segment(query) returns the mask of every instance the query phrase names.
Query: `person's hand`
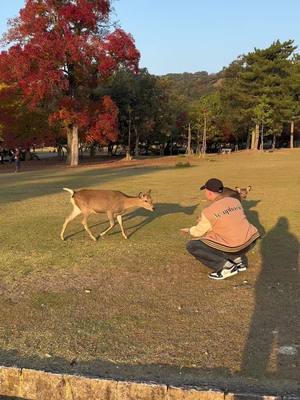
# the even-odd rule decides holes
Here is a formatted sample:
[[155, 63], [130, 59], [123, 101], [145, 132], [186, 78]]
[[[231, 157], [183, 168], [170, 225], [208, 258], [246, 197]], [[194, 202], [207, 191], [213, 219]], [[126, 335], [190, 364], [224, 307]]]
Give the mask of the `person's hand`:
[[180, 231], [182, 234], [188, 234], [189, 232], [189, 228], [181, 228]]

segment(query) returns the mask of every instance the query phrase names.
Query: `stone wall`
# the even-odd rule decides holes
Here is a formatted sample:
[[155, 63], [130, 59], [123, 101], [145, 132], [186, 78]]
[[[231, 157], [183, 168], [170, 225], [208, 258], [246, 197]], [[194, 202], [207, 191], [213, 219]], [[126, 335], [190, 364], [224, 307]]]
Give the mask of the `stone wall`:
[[200, 388], [182, 388], [156, 384], [129, 382], [111, 380], [87, 378], [81, 376], [56, 374], [33, 370], [4, 367], [0, 367], [0, 396], [8, 396], [21, 399], [32, 400], [139, 400], [300, 400], [300, 397], [292, 396], [277, 396], [259, 395], [248, 393], [225, 393], [221, 391], [213, 390], [204, 390]]

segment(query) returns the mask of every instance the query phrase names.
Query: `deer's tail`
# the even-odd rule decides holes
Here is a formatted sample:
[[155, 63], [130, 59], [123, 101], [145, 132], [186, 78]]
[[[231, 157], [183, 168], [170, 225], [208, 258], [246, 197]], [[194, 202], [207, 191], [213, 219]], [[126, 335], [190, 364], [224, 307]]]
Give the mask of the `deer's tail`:
[[71, 189], [67, 188], [63, 188], [63, 190], [68, 191], [71, 195], [71, 197], [73, 197], [75, 192]]

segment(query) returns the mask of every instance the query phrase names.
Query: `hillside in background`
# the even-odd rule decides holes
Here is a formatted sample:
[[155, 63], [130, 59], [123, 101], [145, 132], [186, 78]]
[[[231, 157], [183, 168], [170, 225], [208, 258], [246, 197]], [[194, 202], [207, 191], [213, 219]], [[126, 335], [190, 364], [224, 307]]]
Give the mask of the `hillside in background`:
[[198, 98], [210, 93], [214, 91], [218, 85], [221, 77], [221, 73], [215, 73], [209, 74], [205, 71], [201, 71], [194, 73], [172, 73], [161, 76], [161, 78], [165, 79], [172, 84], [172, 90], [190, 100], [198, 99]]

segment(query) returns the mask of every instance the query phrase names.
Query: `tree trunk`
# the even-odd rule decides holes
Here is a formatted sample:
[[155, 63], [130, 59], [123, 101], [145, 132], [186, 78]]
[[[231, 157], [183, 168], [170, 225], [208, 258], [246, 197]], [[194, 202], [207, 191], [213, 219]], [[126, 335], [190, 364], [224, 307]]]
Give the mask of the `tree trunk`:
[[92, 144], [90, 147], [90, 158], [94, 158], [96, 154], [96, 145]]
[[260, 150], [263, 151], [264, 149], [264, 126], [262, 123], [261, 130], [261, 135]]
[[139, 153], [139, 136], [137, 130], [137, 128], [135, 128], [136, 139], [135, 144], [135, 157], [138, 157]]
[[187, 148], [186, 152], [189, 157], [191, 154], [191, 127], [189, 123], [188, 128], [188, 141]]
[[205, 115], [204, 118], [204, 123], [203, 138], [201, 151], [201, 155], [204, 159], [206, 153], [206, 149], [207, 143], [206, 145], [207, 137], [207, 119]]
[[108, 156], [110, 156], [110, 158], [113, 154], [113, 143], [109, 142], [107, 148], [108, 152]]
[[294, 148], [294, 121], [291, 121], [290, 136], [290, 148]]
[[272, 149], [275, 150], [276, 142], [276, 136], [277, 135], [273, 134]]
[[160, 143], [160, 156], [164, 156], [164, 145]]
[[63, 160], [63, 152], [62, 147], [63, 146], [59, 145], [57, 147], [57, 155], [59, 159], [59, 160]]
[[199, 157], [201, 152], [200, 143], [200, 132], [198, 128], [197, 131], [197, 142], [196, 153]]
[[78, 128], [75, 124], [67, 133], [68, 148], [68, 152], [67, 163], [72, 167], [77, 166], [78, 164]]
[[149, 148], [149, 144], [148, 140], [146, 140], [145, 145], [145, 155], [148, 156]]
[[253, 150], [255, 145], [255, 129], [252, 129], [251, 134], [251, 145], [250, 149]]
[[251, 144], [251, 140], [252, 136], [250, 129], [249, 129], [247, 135], [246, 148], [248, 151], [251, 147], [250, 148]]
[[132, 109], [128, 108], [128, 115], [129, 113], [128, 122], [128, 144], [126, 152], [126, 158], [127, 160], [131, 160], [132, 159], [131, 154], [131, 110]]
[[259, 135], [259, 124], [256, 124], [254, 134], [254, 139], [253, 148], [251, 149], [256, 150], [258, 149]]

